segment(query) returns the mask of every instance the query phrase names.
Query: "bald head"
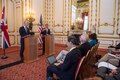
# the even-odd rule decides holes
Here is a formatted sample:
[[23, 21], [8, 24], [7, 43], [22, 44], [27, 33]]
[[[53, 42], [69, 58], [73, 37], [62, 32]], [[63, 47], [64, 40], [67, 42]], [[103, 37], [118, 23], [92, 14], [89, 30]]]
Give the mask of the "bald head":
[[80, 37], [80, 43], [84, 43], [88, 41], [89, 37], [88, 38], [88, 34], [82, 34]]

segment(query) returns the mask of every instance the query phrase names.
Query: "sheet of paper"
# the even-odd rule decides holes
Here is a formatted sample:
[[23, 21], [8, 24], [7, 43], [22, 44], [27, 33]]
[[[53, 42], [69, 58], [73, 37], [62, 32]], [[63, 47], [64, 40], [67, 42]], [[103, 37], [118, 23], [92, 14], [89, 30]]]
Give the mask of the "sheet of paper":
[[107, 62], [101, 62], [98, 64], [98, 68], [100, 67], [104, 67], [114, 70], [112, 69], [117, 69], [117, 67]]

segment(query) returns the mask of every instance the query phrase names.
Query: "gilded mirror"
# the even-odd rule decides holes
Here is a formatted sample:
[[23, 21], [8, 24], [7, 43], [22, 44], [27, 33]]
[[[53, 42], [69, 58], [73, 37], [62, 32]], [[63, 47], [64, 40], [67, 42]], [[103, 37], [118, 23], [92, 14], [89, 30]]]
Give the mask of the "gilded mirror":
[[72, 14], [71, 12], [72, 15], [71, 20], [72, 18], [71, 23], [71, 30], [88, 30], [88, 19], [89, 5], [89, 0], [72, 0], [72, 12], [71, 10]]

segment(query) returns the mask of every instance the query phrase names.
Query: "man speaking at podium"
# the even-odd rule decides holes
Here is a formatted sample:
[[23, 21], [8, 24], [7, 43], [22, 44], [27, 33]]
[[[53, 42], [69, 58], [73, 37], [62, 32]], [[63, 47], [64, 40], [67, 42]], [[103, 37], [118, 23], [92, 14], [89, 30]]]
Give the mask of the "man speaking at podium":
[[45, 24], [45, 28], [43, 28], [42, 33], [43, 46], [42, 56], [43, 55], [45, 54], [45, 37], [46, 35], [50, 35], [50, 29], [48, 28], [48, 24]]
[[20, 56], [22, 62], [24, 59], [24, 54], [23, 56], [24, 50], [24, 38], [28, 37], [30, 33], [28, 26], [29, 26], [29, 23], [26, 19], [24, 22], [24, 26], [22, 26], [19, 28], [20, 38], [20, 42], [21, 46], [20, 51]]

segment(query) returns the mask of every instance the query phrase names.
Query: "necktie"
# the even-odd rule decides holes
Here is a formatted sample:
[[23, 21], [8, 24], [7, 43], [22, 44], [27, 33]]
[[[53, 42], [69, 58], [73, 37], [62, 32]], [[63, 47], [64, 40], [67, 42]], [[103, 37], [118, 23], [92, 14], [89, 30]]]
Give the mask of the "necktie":
[[27, 28], [25, 28], [26, 34], [28, 34]]

